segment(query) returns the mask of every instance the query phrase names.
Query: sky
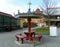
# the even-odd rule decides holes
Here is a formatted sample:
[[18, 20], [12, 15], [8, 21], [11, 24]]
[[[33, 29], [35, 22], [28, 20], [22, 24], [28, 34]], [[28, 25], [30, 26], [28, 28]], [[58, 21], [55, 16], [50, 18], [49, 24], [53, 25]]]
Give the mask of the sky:
[[[3, 12], [8, 13], [13, 15], [15, 13], [16, 15], [19, 9], [21, 13], [26, 12], [28, 11], [29, 5], [28, 6], [29, 0], [0, 0], [0, 11]], [[35, 10], [36, 8], [40, 8], [40, 6], [39, 6], [42, 1], [43, 0], [30, 0], [32, 4], [31, 7], [31, 11]], [[60, 7], [60, 0], [56, 0], [57, 2], [57, 7]]]

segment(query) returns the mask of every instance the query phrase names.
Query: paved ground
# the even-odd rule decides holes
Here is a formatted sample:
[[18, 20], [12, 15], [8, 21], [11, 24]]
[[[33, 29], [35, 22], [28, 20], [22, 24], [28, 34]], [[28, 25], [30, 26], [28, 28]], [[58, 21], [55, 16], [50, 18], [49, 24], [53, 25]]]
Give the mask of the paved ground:
[[[26, 42], [28, 43], [18, 45], [18, 44], [15, 43], [15, 35], [21, 32], [21, 34], [24, 30], [25, 31], [27, 30], [25, 29], [21, 30], [18, 30], [10, 32], [8, 32], [0, 33], [0, 47], [32, 47], [34, 46], [30, 43], [32, 42]], [[35, 42], [35, 47], [60, 47], [60, 28], [58, 28], [58, 36], [56, 37], [52, 37], [44, 35], [43, 38], [43, 42], [41, 43]]]

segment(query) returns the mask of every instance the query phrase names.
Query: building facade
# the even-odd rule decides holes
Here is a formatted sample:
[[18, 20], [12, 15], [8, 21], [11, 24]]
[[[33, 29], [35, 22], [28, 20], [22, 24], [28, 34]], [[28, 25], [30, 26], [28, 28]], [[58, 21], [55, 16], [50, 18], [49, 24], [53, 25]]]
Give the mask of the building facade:
[[[60, 7], [55, 7], [57, 8], [50, 8], [48, 9], [54, 11], [54, 13], [50, 15], [49, 16], [50, 16], [49, 21], [50, 21], [50, 25], [52, 25], [59, 26], [60, 24]], [[48, 22], [48, 18], [47, 20], [48, 16], [46, 16], [45, 15], [46, 20], [45, 18], [46, 23], [49, 23]], [[49, 24], [47, 24], [47, 25], [48, 25]]]
[[17, 19], [15, 18], [10, 14], [4, 13], [5, 12], [0, 12], [0, 32], [2, 30], [6, 31], [4, 30], [12, 30], [17, 28]]

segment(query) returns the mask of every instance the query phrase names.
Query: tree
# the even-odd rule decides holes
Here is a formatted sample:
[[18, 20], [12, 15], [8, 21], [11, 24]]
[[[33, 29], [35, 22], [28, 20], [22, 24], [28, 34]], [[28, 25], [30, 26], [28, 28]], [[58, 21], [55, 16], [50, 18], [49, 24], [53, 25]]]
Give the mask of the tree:
[[42, 2], [40, 6], [40, 7], [45, 15], [48, 17], [48, 28], [50, 25], [50, 20], [49, 20], [51, 15], [53, 15], [56, 11], [57, 10], [53, 10], [49, 8], [55, 8], [56, 6], [56, 1], [54, 0], [42, 0]]

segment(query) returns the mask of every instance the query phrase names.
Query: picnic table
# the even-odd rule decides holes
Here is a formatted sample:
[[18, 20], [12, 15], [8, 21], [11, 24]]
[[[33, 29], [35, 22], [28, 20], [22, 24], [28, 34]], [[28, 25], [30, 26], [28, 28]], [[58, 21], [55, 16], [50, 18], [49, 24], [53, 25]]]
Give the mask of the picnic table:
[[31, 40], [34, 35], [35, 37], [35, 32], [24, 32], [24, 33], [26, 36], [26, 40]]
[[29, 32], [31, 33], [27, 32], [24, 32], [25, 36], [21, 35], [22, 34], [17, 34], [16, 36], [16, 40], [22, 44], [23, 44], [24, 39], [29, 40], [33, 41], [31, 42], [34, 43], [34, 39], [37, 39], [40, 43], [42, 40], [42, 35], [38, 34], [39, 35], [35, 35], [35, 32]]

